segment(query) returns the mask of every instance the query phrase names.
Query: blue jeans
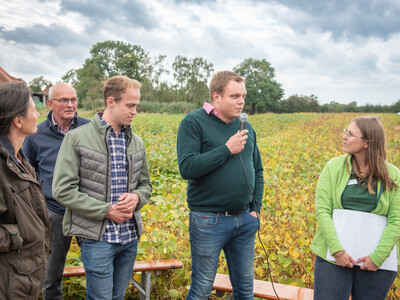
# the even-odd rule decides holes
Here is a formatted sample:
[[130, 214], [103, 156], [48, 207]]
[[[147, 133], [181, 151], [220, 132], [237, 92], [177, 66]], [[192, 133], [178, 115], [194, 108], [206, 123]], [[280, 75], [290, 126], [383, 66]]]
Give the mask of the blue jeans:
[[253, 292], [253, 286], [254, 272], [253, 268], [255, 235], [258, 228], [258, 222], [257, 218], [250, 215], [249, 211], [245, 211], [235, 216], [226, 216], [222, 214], [191, 211], [190, 216], [189, 230], [190, 236], [192, 263], [192, 280], [190, 289], [186, 299], [208, 299], [210, 295], [218, 266], [218, 260], [221, 250], [224, 250], [229, 272], [230, 278], [233, 288], [233, 294], [235, 299], [254, 299]]
[[396, 277], [397, 272], [378, 269], [376, 272], [362, 270], [357, 265], [352, 268], [343, 268], [329, 262], [317, 256], [315, 263], [314, 278], [314, 300], [342, 300], [348, 300], [351, 293], [352, 300], [384, 300], [392, 284]]
[[63, 300], [63, 295], [62, 284], [64, 265], [65, 267], [66, 257], [70, 247], [72, 237], [63, 235], [62, 225], [64, 214], [57, 213], [50, 210], [48, 210], [49, 219], [51, 228], [51, 243], [50, 241], [51, 252], [48, 259], [45, 281], [42, 290], [42, 294], [43, 300]]
[[86, 300], [111, 300], [122, 300], [124, 296], [126, 288], [132, 275], [135, 260], [137, 253], [138, 240], [133, 241], [125, 245], [108, 243], [104, 241], [96, 241], [88, 239], [83, 239], [81, 246], [81, 255], [85, 270], [87, 290], [86, 291]]

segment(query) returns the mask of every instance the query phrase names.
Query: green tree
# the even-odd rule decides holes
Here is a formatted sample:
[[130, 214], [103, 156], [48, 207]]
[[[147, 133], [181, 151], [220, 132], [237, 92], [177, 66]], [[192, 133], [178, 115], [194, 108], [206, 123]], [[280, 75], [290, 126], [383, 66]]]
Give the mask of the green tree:
[[77, 73], [75, 69], [70, 69], [72, 70], [66, 71], [68, 72], [61, 77], [62, 82], [64, 82], [70, 84], [71, 86], [75, 86], [78, 82], [78, 77]]
[[392, 104], [391, 108], [391, 112], [396, 113], [400, 112], [400, 98], [396, 103]]
[[31, 79], [33, 80], [29, 82], [29, 87], [32, 91], [33, 92], [41, 92], [47, 88], [48, 87], [52, 85], [52, 82], [48, 80], [47, 80], [42, 76]]
[[201, 104], [205, 99], [208, 99], [208, 90], [207, 81], [213, 71], [214, 71], [213, 64], [208, 62], [202, 58], [198, 57], [191, 59], [178, 55], [176, 57], [172, 66], [173, 68], [173, 76], [177, 84], [176, 88], [180, 90], [184, 97], [185, 101], [193, 103], [197, 105]]
[[[161, 64], [165, 57], [161, 56], [155, 59], [153, 64], [148, 54], [141, 46], [133, 45], [119, 41], [105, 41], [94, 44], [90, 51], [91, 57], [86, 59], [84, 64], [80, 69], [70, 70], [62, 77], [63, 81], [70, 83], [76, 90], [79, 97], [86, 107], [93, 106], [98, 106], [102, 97], [102, 82], [110, 77], [118, 75], [124, 75], [131, 78], [137, 79], [145, 85], [147, 90], [153, 91], [151, 76], [155, 74], [154, 81], [158, 81], [159, 76], [163, 71]], [[88, 104], [93, 101], [98, 103], [90, 105]]]
[[118, 41], [105, 41], [94, 44], [90, 51], [91, 56], [85, 62], [81, 69], [75, 70], [70, 70], [65, 76], [66, 80], [74, 81], [74, 86], [82, 99], [86, 101], [86, 98], [95, 99], [101, 96], [101, 82], [112, 76], [123, 75], [137, 80], [142, 83], [142, 99], [149, 101], [156, 101], [155, 97], [160, 86], [160, 79], [164, 73], [168, 73], [163, 64], [166, 56], [162, 55], [150, 57], [149, 53], [140, 46]]
[[270, 111], [274, 112], [278, 112], [280, 108], [280, 102], [284, 94], [284, 91], [281, 86], [282, 85], [275, 80], [275, 70], [267, 60], [263, 59], [257, 59], [247, 58], [240, 64], [233, 69], [237, 73], [246, 79], [246, 86], [247, 94], [246, 99], [247, 109], [252, 114]]
[[287, 99], [281, 101], [280, 103], [281, 107], [280, 111], [284, 113], [307, 112], [320, 112], [321, 110], [317, 96], [313, 95], [309, 96], [298, 95], [296, 94], [291, 96]]
[[331, 101], [330, 104], [332, 109], [331, 111], [336, 113], [340, 113], [344, 112], [344, 108], [342, 107], [345, 105], [335, 102], [336, 101]]
[[91, 56], [87, 61], [88, 64], [96, 65], [99, 69], [103, 76], [107, 78], [118, 75], [122, 75], [142, 81], [146, 78], [149, 72], [149, 66], [151, 59], [147, 51], [146, 51], [140, 46], [122, 42], [120, 41], [105, 41], [94, 44], [90, 51]]
[[84, 106], [89, 109], [94, 109], [102, 104], [102, 81], [104, 80], [104, 76], [98, 67], [88, 61], [86, 61], [83, 67], [77, 70], [76, 71], [77, 81], [74, 87], [76, 89], [77, 95], [80, 99], [80, 104]]
[[344, 112], [358, 112], [360, 111], [357, 105], [357, 102], [355, 101], [352, 102], [346, 105], [344, 105]]
[[169, 74], [169, 70], [165, 69], [163, 63], [166, 57], [165, 55], [160, 55], [153, 58], [148, 64], [146, 70], [146, 77], [141, 81], [142, 85], [141, 92], [141, 98], [147, 101], [156, 102], [154, 101], [163, 102], [170, 102], [170, 95], [172, 90], [166, 82], [161, 82], [161, 78], [163, 74]]

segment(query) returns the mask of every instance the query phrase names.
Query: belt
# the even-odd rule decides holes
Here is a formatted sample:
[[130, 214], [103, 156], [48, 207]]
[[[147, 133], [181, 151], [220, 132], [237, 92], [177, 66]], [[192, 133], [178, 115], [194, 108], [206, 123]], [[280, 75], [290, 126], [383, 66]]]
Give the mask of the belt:
[[241, 213], [243, 211], [225, 211], [221, 212], [216, 213], [220, 215], [231, 216], [235, 216]]

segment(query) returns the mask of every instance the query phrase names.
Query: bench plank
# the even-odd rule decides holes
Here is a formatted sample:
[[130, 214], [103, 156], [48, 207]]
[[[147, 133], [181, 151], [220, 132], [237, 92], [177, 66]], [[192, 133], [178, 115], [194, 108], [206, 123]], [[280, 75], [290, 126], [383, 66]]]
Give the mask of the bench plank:
[[134, 268], [133, 272], [144, 271], [154, 271], [172, 269], [176, 269], [183, 268], [183, 265], [179, 260], [175, 259], [166, 259], [164, 260], [143, 261], [135, 261]]
[[85, 271], [83, 266], [66, 266], [65, 268], [64, 266], [63, 277], [81, 276], [85, 276]]
[[[313, 300], [313, 290], [311, 289], [293, 286], [276, 283], [273, 284], [278, 295], [281, 300]], [[267, 299], [277, 299], [277, 298], [273, 290], [271, 282], [259, 280], [254, 280], [254, 296]], [[216, 276], [213, 287], [214, 290], [232, 293], [233, 292], [230, 280], [229, 275], [221, 274], [217, 273]]]
[[[183, 267], [183, 264], [179, 260], [173, 259], [164, 259], [166, 260], [143, 261], [135, 261], [133, 272], [137, 272], [156, 271], [171, 269], [178, 269]], [[68, 266], [64, 268], [63, 277], [80, 276], [85, 276], [85, 271], [83, 266]]]
[[[138, 272], [142, 272], [141, 281], [140, 285], [133, 277], [130, 280], [140, 292], [140, 300], [150, 300], [151, 282], [151, 271], [161, 272], [162, 270], [175, 269], [183, 268], [183, 264], [179, 260], [175, 259], [164, 259], [166, 260], [142, 261], [135, 261], [133, 273]], [[63, 277], [80, 276], [85, 276], [85, 271], [83, 266], [68, 266], [64, 268]]]

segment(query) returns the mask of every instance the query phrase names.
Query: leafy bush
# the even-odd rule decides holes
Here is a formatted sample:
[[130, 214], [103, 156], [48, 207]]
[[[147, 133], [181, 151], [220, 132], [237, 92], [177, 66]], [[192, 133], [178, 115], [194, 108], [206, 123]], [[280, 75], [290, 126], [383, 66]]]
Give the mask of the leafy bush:
[[146, 102], [142, 101], [140, 104], [139, 108], [139, 112], [154, 113], [180, 114], [185, 114], [191, 111], [196, 109], [197, 107], [196, 105], [192, 103], [182, 102], [173, 102], [169, 103], [157, 102]]

